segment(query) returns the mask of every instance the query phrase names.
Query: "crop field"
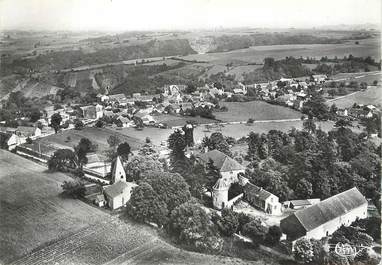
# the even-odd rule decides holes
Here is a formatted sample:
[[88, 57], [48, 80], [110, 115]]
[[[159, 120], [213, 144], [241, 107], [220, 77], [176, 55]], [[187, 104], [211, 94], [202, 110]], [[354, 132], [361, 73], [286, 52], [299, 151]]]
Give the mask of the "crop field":
[[87, 138], [94, 144], [98, 144], [97, 153], [101, 153], [109, 148], [107, 140], [111, 135], [115, 135], [120, 138], [122, 142], [128, 142], [132, 150], [137, 150], [143, 142], [135, 138], [122, 134], [117, 131], [112, 130], [105, 128], [100, 128], [86, 127], [81, 130], [69, 130], [61, 131], [56, 134], [51, 135], [43, 138], [39, 138], [31, 144], [24, 144], [24, 146], [31, 148], [38, 152], [40, 147], [43, 154], [46, 149], [51, 155], [55, 150], [60, 149], [67, 148], [72, 149], [76, 145], [77, 145], [81, 138]]
[[366, 104], [381, 105], [382, 93], [382, 88], [379, 86], [372, 86], [363, 91], [359, 91], [345, 96], [336, 98], [328, 101], [326, 102], [330, 105], [334, 103], [338, 108], [344, 108], [351, 107], [354, 103], [363, 104], [368, 105]]
[[82, 229], [90, 224], [100, 221], [107, 216], [102, 212], [80, 201], [62, 197], [60, 183], [71, 178], [61, 173], [46, 173], [46, 168], [9, 152], [0, 149], [0, 224], [0, 263], [6, 263], [30, 251], [35, 248], [48, 242], [68, 235]]
[[376, 80], [380, 83], [382, 76], [380, 71], [373, 71], [375, 72], [371, 72], [351, 73], [340, 73], [332, 76], [331, 79], [335, 80], [336, 81], [355, 81], [359, 83], [364, 82], [365, 82], [370, 85]]
[[246, 121], [250, 118], [257, 120], [274, 120], [293, 119], [297, 119], [301, 117], [301, 113], [295, 110], [281, 106], [276, 105], [272, 105], [262, 101], [253, 101], [249, 102], [222, 102], [220, 106], [226, 106], [229, 110], [226, 112], [218, 112], [214, 113], [217, 119], [221, 120], [224, 122]]
[[267, 57], [272, 57], [276, 59], [284, 58], [287, 56], [292, 56], [298, 58], [301, 56], [306, 57], [306, 56], [319, 58], [326, 56], [332, 58], [336, 56], [341, 58], [350, 54], [357, 57], [365, 57], [370, 56], [379, 61], [380, 55], [380, 41], [378, 38], [361, 40], [358, 45], [351, 41], [341, 44], [311, 44], [289, 45], [256, 46], [254, 46], [246, 49], [236, 50], [228, 52], [215, 53], [199, 54], [184, 56], [183, 59], [194, 60], [199, 60], [212, 62], [225, 65], [227, 63], [233, 60], [238, 60], [246, 62], [253, 62], [260, 63]]

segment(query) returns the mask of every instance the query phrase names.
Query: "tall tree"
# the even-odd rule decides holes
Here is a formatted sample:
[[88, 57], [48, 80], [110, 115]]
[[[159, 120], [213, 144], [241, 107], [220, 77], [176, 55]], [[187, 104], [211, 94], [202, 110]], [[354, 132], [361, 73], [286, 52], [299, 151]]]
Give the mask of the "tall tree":
[[127, 213], [133, 218], [139, 221], [144, 222], [153, 222], [161, 226], [167, 224], [167, 217], [168, 213], [166, 205], [160, 198], [154, 190], [149, 184], [145, 182], [141, 182], [139, 186], [133, 188], [130, 199], [127, 204]]
[[54, 113], [51, 117], [51, 121], [50, 125], [55, 131], [56, 134], [59, 131], [62, 119], [61, 115], [58, 113]]

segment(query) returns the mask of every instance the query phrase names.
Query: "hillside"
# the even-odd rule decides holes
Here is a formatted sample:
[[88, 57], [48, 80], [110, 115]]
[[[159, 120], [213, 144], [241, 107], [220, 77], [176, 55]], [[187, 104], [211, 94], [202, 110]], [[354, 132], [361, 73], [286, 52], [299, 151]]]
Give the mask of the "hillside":
[[0, 62], [1, 75], [5, 76], [14, 72], [26, 73], [28, 70], [37, 71], [44, 71], [68, 69], [75, 67], [89, 65], [107, 63], [135, 59], [153, 57], [159, 57], [177, 55], [186, 55], [195, 53], [186, 39], [173, 39], [164, 41], [152, 40], [140, 45], [117, 47], [109, 49], [102, 49], [95, 51], [97, 52], [86, 53], [80, 49], [79, 50], [65, 51], [60, 51], [23, 59], [16, 59], [11, 62]]

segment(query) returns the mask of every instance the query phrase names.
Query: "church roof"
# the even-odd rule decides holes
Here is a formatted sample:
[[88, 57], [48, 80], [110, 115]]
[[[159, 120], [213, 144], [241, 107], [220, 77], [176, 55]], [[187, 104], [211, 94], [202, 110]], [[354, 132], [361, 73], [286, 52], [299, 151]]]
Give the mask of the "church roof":
[[228, 172], [238, 170], [244, 170], [245, 168], [239, 163], [225, 154], [220, 151], [216, 149], [199, 155], [197, 156], [206, 163], [208, 163], [210, 159], [212, 160], [215, 167], [221, 172]]
[[283, 231], [296, 233], [302, 236], [307, 232], [313, 230], [321, 225], [347, 213], [367, 203], [367, 201], [355, 186], [354, 188], [348, 190], [333, 196], [307, 208], [296, 212], [282, 220], [280, 224]]

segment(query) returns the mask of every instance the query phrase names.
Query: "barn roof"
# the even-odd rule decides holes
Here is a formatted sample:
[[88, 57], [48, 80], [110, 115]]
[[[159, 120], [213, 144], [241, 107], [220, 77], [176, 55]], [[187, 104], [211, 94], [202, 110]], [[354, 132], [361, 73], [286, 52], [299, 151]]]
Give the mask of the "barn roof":
[[212, 160], [215, 167], [221, 172], [228, 172], [238, 170], [244, 170], [245, 168], [239, 163], [225, 154], [215, 149], [215, 150], [210, 151], [199, 155], [198, 157], [203, 161], [206, 163], [208, 163], [210, 159]]
[[325, 223], [345, 214], [352, 210], [361, 206], [362, 205], [367, 204], [367, 201], [364, 197], [358, 190], [355, 186], [354, 188], [348, 190], [324, 200], [319, 203], [315, 204], [308, 208], [298, 211], [287, 217], [281, 220], [281, 228], [286, 231], [291, 230], [291, 226], [295, 226], [296, 225], [303, 229], [305, 233], [314, 229], [320, 226]]
[[264, 201], [265, 200], [269, 197], [273, 195], [273, 194], [267, 191], [262, 188], [255, 185], [249, 182], [244, 186], [244, 193], [247, 195], [251, 196], [256, 197], [260, 200]]

